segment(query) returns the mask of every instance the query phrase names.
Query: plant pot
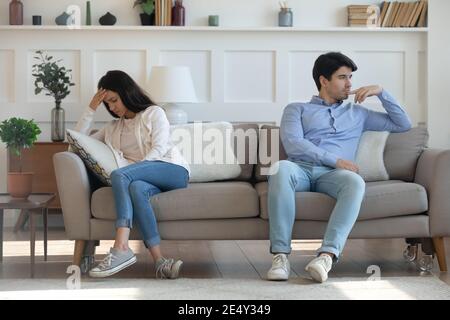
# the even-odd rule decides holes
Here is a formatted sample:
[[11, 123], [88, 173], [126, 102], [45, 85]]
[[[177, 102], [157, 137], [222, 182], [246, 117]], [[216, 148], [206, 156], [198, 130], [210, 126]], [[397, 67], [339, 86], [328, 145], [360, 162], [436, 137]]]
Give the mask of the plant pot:
[[141, 23], [143, 26], [150, 25], [154, 25], [154, 22], [155, 14], [153, 13], [149, 15], [145, 13], [141, 13], [140, 15]]
[[27, 172], [9, 172], [7, 179], [7, 191], [11, 197], [16, 198], [27, 198], [31, 194], [32, 190], [32, 185], [33, 173]]

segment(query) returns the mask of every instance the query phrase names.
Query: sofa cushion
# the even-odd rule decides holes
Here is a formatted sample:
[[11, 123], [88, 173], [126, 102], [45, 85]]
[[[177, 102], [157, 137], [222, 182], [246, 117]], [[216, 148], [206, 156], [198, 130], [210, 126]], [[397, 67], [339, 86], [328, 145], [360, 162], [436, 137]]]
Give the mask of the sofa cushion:
[[[426, 191], [421, 185], [395, 180], [372, 182], [366, 183], [366, 191], [359, 215], [358, 220], [366, 220], [423, 213], [428, 210], [428, 204]], [[328, 221], [335, 204], [335, 199], [325, 194], [314, 192], [296, 192], [296, 220], [305, 220]], [[261, 182], [256, 185], [256, 189], [260, 197], [261, 217], [268, 220], [267, 200], [268, 182]]]
[[417, 162], [422, 152], [427, 145], [429, 136], [427, 128], [423, 126], [420, 126], [403, 133], [391, 133], [387, 140], [384, 155], [384, 162], [390, 178], [391, 179], [401, 180], [409, 182], [414, 181], [415, 173]]
[[[209, 183], [199, 183], [189, 184], [187, 188], [175, 190], [158, 194], [154, 196], [150, 200], [158, 221], [162, 221], [206, 219], [241, 218], [246, 218], [257, 217], [259, 213], [258, 195], [252, 185], [246, 182], [213, 182]], [[92, 215], [97, 219], [116, 220], [116, 215], [115, 206], [111, 187], [105, 187], [95, 191], [92, 196], [91, 205]]]

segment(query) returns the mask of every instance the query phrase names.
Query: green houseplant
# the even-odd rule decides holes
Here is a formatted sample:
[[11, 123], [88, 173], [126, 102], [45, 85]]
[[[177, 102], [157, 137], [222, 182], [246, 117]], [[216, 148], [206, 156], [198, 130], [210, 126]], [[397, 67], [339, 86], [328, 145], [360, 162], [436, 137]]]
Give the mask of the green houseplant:
[[38, 95], [45, 91], [45, 95], [53, 97], [55, 102], [55, 106], [52, 110], [51, 133], [51, 137], [52, 141], [65, 141], [65, 115], [64, 110], [61, 106], [62, 100], [67, 97], [70, 93], [69, 87], [76, 85], [71, 82], [71, 74], [72, 70], [58, 65], [61, 60], [54, 61], [52, 56], [47, 55], [42, 51], [36, 51], [37, 56], [33, 57], [40, 62], [32, 66], [32, 74], [35, 78], [34, 84], [35, 86], [35, 94]]
[[141, 6], [143, 13], [140, 14], [141, 24], [144, 25], [154, 25], [154, 11], [155, 7], [154, 0], [137, 0], [134, 2], [133, 9], [137, 6]]
[[40, 128], [35, 124], [33, 120], [27, 120], [13, 117], [0, 123], [0, 140], [6, 144], [6, 146], [12, 154], [18, 157], [19, 167], [19, 172], [8, 172], [7, 184], [8, 192], [12, 197], [21, 198], [26, 198], [31, 192], [32, 181], [33, 173], [27, 172], [22, 172], [22, 153], [23, 149], [32, 147], [38, 136], [41, 132]]

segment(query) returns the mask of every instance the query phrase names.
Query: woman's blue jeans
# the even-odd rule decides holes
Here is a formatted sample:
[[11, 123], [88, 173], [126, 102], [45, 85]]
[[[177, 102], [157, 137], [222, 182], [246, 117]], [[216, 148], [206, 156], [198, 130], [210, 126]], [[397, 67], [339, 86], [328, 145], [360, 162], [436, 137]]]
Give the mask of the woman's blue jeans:
[[322, 166], [313, 166], [304, 162], [295, 163], [287, 160], [278, 162], [278, 171], [269, 177], [268, 204], [270, 231], [271, 252], [290, 254], [291, 250], [291, 241], [296, 209], [295, 192], [308, 191], [324, 193], [336, 199], [336, 203], [329, 220], [321, 247], [318, 249], [318, 253], [323, 252], [333, 253], [338, 260], [350, 232], [358, 216], [365, 191], [365, 182], [358, 174], [348, 170], [338, 169]]
[[147, 248], [158, 245], [161, 241], [157, 226], [156, 217], [149, 201], [150, 197], [159, 193], [187, 187], [189, 176], [188, 171], [183, 167], [175, 164], [159, 161], [143, 161], [138, 163], [114, 170], [111, 174], [111, 180], [117, 215], [116, 228], [123, 227], [132, 228], [134, 219], [142, 235], [144, 243]]

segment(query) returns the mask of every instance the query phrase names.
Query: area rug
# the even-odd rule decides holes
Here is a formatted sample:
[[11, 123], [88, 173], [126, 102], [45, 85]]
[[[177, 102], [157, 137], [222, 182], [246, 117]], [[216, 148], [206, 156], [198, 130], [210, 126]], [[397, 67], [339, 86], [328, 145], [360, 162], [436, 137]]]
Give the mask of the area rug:
[[[340, 300], [357, 299], [382, 299], [395, 300], [426, 299], [435, 300], [450, 299], [450, 286], [432, 275], [417, 277], [388, 277], [373, 281], [362, 278], [333, 278], [323, 284], [318, 284], [301, 277], [292, 279], [287, 282], [270, 282], [263, 280], [231, 279], [201, 279], [183, 278], [175, 280], [135, 279], [126, 279], [114, 278], [97, 280], [82, 278], [79, 283], [68, 280], [26, 279], [0, 280], [0, 300], [18, 299], [143, 299], [160, 300], [164, 299], [177, 300], [200, 300], [249, 299], [253, 300], [266, 299], [302, 299], [309, 300], [336, 299]], [[80, 288], [76, 289], [78, 283]]]

